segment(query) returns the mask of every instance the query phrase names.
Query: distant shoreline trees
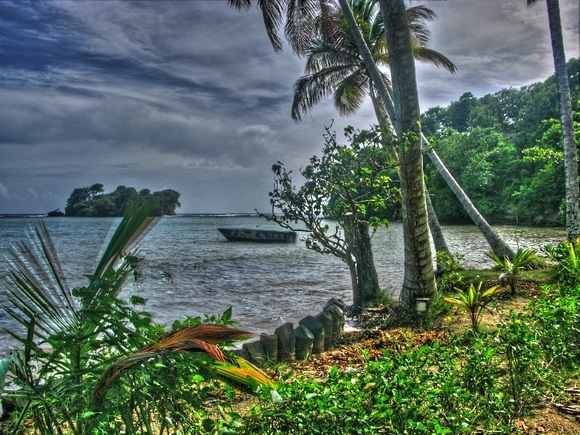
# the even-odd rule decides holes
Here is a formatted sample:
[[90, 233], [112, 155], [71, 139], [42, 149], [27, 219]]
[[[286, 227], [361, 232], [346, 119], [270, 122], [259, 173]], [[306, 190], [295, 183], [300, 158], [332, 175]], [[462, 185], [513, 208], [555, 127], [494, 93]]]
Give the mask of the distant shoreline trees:
[[[561, 123], [559, 119], [557, 78], [553, 75], [544, 81], [517, 89], [509, 88], [477, 98], [468, 91], [447, 107], [433, 107], [422, 114], [422, 127], [432, 146], [446, 163], [448, 168], [480, 211], [493, 223], [513, 223], [536, 226], [564, 226], [566, 222], [565, 174]], [[430, 162], [426, 162], [425, 171], [434, 208], [441, 222], [468, 222], [468, 217], [444, 181]], [[567, 65], [573, 103], [572, 107], [576, 117], [580, 114], [580, 67], [578, 59], [571, 59]], [[574, 128], [580, 129], [577, 117]]]
[[136, 205], [140, 205], [153, 198], [157, 201], [157, 206], [153, 214], [157, 216], [168, 215], [174, 215], [177, 207], [180, 207], [179, 199], [180, 195], [176, 190], [168, 189], [153, 193], [148, 189], [143, 189], [139, 191], [132, 187], [118, 186], [114, 192], [109, 193], [105, 193], [103, 184], [97, 183], [90, 186], [78, 188], [74, 189], [67, 201], [64, 214], [58, 210], [49, 213], [49, 216], [88, 217], [117, 217], [122, 216], [125, 209], [129, 204]]

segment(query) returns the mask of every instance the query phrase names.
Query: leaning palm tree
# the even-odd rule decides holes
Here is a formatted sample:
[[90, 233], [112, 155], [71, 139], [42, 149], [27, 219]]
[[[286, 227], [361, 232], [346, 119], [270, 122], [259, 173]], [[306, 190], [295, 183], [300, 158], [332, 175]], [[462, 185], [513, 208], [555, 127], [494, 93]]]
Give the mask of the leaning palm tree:
[[[569, 82], [567, 72], [559, 4], [559, 0], [546, 0], [554, 63], [559, 90], [561, 119], [563, 132], [563, 142], [565, 158], [566, 193], [566, 228], [568, 240], [572, 242], [580, 237], [580, 194], [578, 166], [578, 158], [573, 121]], [[528, 6], [536, 2], [536, 0], [527, 0]]]
[[[295, 82], [292, 109], [292, 118], [298, 120], [324, 98], [332, 96], [335, 106], [341, 115], [345, 116], [356, 112], [369, 94], [379, 123], [383, 129], [392, 129], [391, 121], [395, 116], [389, 77], [380, 71], [380, 83], [376, 78], [374, 83], [353, 35], [345, 24], [341, 10], [328, 8], [323, 12], [328, 15], [317, 19], [319, 31], [308, 48], [302, 48], [302, 52], [306, 57], [305, 74]], [[386, 44], [385, 31], [382, 15], [377, 7], [377, 0], [349, 0], [360, 32], [375, 64], [388, 67], [389, 58]], [[423, 135], [423, 149], [473, 221], [480, 230], [493, 250], [511, 258], [515, 254], [493, 229], [477, 209], [449, 171]], [[439, 52], [429, 49], [430, 34], [425, 21], [433, 20], [435, 16], [433, 11], [423, 6], [415, 6], [406, 9], [411, 36], [412, 53], [416, 60], [433, 64], [454, 73], [457, 69], [450, 60]], [[447, 250], [436, 217], [430, 212], [429, 221], [438, 252]], [[378, 91], [381, 84], [386, 84], [390, 104], [385, 104]]]

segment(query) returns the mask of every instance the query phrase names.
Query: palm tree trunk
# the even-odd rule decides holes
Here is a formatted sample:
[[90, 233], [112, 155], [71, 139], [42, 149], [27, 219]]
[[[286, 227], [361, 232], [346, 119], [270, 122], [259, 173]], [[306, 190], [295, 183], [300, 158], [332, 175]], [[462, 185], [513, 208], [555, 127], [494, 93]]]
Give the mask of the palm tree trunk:
[[565, 159], [566, 194], [566, 228], [568, 241], [573, 241], [580, 237], [579, 179], [578, 174], [578, 160], [573, 123], [571, 100], [562, 32], [559, 4], [559, 0], [546, 0], [554, 62], [558, 85], [560, 100], [561, 119], [563, 132], [563, 143]]
[[[436, 253], [446, 253], [451, 259], [452, 257], [447, 245], [438, 219], [427, 189], [425, 193], [429, 226]], [[389, 121], [389, 116], [380, 100], [375, 93], [371, 81], [370, 88], [370, 96], [382, 133], [387, 134], [392, 131], [392, 126]], [[389, 147], [389, 155], [394, 164], [397, 160], [396, 150], [391, 150]]]
[[[446, 243], [446, 241], [439, 222], [432, 204], [428, 190], [426, 188], [425, 193], [426, 204], [428, 215], [428, 222], [431, 233], [432, 240], [437, 254], [442, 253], [446, 254], [450, 259], [454, 259]], [[444, 269], [444, 264], [442, 265], [437, 262], [437, 273], [443, 273]]]
[[[431, 249], [429, 241], [430, 235], [427, 216], [421, 144], [420, 113], [413, 54], [404, 0], [381, 0], [380, 5], [384, 22], [393, 90], [393, 100], [395, 111], [395, 117], [392, 121], [400, 143], [398, 152], [400, 165], [400, 174], [403, 205], [403, 219], [405, 254], [405, 266], [403, 287], [400, 297], [401, 306], [409, 311], [414, 309], [416, 297], [429, 297], [435, 293], [436, 288]], [[389, 103], [385, 102], [387, 109]]]
[[422, 134], [422, 146], [424, 150], [441, 175], [448, 186], [453, 192], [464, 208], [472, 220], [479, 229], [489, 244], [492, 250], [502, 257], [506, 256], [513, 260], [515, 253], [492, 228], [480, 213], [443, 163], [435, 151], [431, 149], [428, 140]]
[[380, 1], [386, 29], [388, 50], [390, 54], [390, 67], [395, 97], [391, 98], [377, 67], [357, 25], [347, 0], [338, 0], [342, 10], [370, 76], [375, 83], [380, 96], [391, 116], [391, 120], [400, 143], [399, 152], [401, 187], [403, 206], [403, 221], [405, 252], [405, 264], [404, 279], [400, 297], [401, 307], [413, 313], [416, 297], [429, 297], [435, 293], [436, 287], [429, 236], [429, 231], [424, 190], [423, 171], [419, 120], [420, 114], [415, 74], [414, 62], [404, 0]]

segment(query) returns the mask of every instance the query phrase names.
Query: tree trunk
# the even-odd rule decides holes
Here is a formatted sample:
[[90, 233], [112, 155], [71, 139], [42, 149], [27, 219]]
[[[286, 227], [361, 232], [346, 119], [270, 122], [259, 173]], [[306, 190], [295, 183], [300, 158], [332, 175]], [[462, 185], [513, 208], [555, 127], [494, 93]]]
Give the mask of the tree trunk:
[[508, 258], [513, 259], [515, 253], [492, 228], [476, 208], [441, 160], [435, 151], [429, 148], [429, 142], [422, 134], [423, 144], [423, 148], [426, 153], [441, 175], [448, 186], [453, 192], [467, 213], [486, 239], [493, 251], [501, 257], [507, 256]]
[[393, 88], [393, 100], [396, 116], [392, 120], [400, 143], [398, 153], [400, 165], [400, 173], [403, 208], [403, 219], [405, 254], [405, 266], [403, 286], [400, 297], [400, 302], [403, 308], [412, 311], [417, 297], [431, 297], [435, 292], [436, 288], [430, 244], [424, 181], [421, 142], [420, 113], [412, 47], [404, 0], [380, 0], [389, 55], [389, 63]]
[[368, 222], [360, 221], [356, 223], [357, 237], [353, 251], [356, 261], [358, 288], [359, 297], [357, 302], [354, 306], [355, 312], [359, 308], [366, 308], [378, 300], [380, 288], [378, 275], [375, 267]]
[[555, 69], [559, 90], [561, 118], [563, 133], [563, 142], [565, 161], [566, 193], [566, 228], [568, 241], [574, 241], [580, 236], [579, 180], [578, 175], [578, 160], [573, 123], [570, 89], [567, 71], [561, 24], [559, 2], [558, 0], [546, 0]]
[[349, 269], [350, 276], [353, 296], [353, 306], [356, 310], [360, 303], [360, 295], [357, 266], [356, 261], [353, 250], [353, 241], [355, 236], [349, 224], [347, 222], [343, 227], [345, 237], [345, 244], [346, 248], [345, 252], [344, 261], [346, 262]]
[[368, 222], [355, 220], [357, 219], [353, 216], [344, 221], [345, 242], [350, 259], [347, 263], [351, 274], [351, 280], [353, 287], [353, 308], [355, 312], [367, 307], [378, 299], [380, 289], [378, 275], [376, 270], [374, 261]]
[[[428, 216], [428, 220], [432, 238], [436, 253], [444, 252], [451, 258], [453, 258], [448, 248], [439, 222], [429, 196], [428, 191], [426, 191], [425, 194]], [[381, 130], [385, 135], [392, 132], [392, 126], [389, 120], [389, 116], [384, 106], [373, 90], [372, 82], [370, 86], [370, 94], [376, 116]], [[392, 148], [385, 145], [393, 164], [398, 164], [397, 153]], [[438, 263], [438, 272], [443, 272], [441, 271]]]
[[[428, 222], [436, 254], [443, 253], [453, 260], [453, 257], [447, 245], [439, 222], [432, 204], [428, 190], [426, 188], [425, 195], [428, 217]], [[437, 260], [437, 273], [441, 275], [444, 271], [445, 261], [441, 264]]]

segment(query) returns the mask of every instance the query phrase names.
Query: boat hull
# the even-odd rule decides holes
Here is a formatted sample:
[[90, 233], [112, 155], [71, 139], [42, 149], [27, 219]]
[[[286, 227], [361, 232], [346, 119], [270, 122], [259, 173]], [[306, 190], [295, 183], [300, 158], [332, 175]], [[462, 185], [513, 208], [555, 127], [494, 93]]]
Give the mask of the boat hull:
[[259, 243], [292, 243], [296, 241], [296, 233], [293, 231], [269, 230], [244, 228], [218, 228], [218, 230], [227, 240], [232, 241], [252, 242]]

